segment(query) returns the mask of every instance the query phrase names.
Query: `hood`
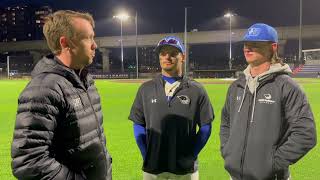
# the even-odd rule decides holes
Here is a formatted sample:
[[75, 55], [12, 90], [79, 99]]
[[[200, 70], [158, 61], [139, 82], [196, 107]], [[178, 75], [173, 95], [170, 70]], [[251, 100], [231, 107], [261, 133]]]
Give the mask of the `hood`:
[[68, 74], [72, 74], [73, 72], [74, 71], [62, 64], [60, 60], [54, 56], [50, 55], [43, 57], [36, 65], [33, 70], [31, 74], [32, 76], [32, 78], [40, 74], [45, 73], [52, 73], [61, 75], [65, 77]]
[[258, 87], [260, 82], [268, 77], [273, 74], [278, 73], [282, 73], [291, 74], [292, 72], [289, 66], [286, 64], [283, 65], [279, 63], [275, 63], [277, 64], [271, 64], [269, 70], [263, 73], [256, 76], [257, 77], [252, 77], [250, 73], [251, 68], [250, 64], [244, 71], [245, 79], [246, 79], [246, 83], [242, 97], [242, 100], [239, 107], [238, 112], [240, 112], [243, 104], [246, 93], [247, 87], [251, 93], [252, 93], [254, 97], [253, 102], [253, 107], [252, 109], [250, 122], [252, 123], [254, 119], [253, 120], [254, 116], [255, 108], [257, 92], [257, 87]]
[[44, 73], [49, 73], [56, 74], [60, 75], [64, 77], [69, 81], [76, 86], [79, 86], [84, 88], [86, 87], [93, 82], [92, 78], [89, 77], [86, 69], [82, 69], [80, 76], [76, 74], [76, 72], [63, 64], [58, 58], [52, 55], [50, 55], [43, 57], [36, 65], [31, 74], [32, 78]]
[[250, 73], [251, 67], [249, 64], [246, 69], [243, 71], [246, 78], [247, 84], [249, 89], [251, 93], [254, 93], [255, 87], [256, 89], [259, 85], [259, 81], [260, 82], [264, 79], [275, 73], [281, 73], [291, 74], [292, 72], [289, 66], [290, 65], [277, 63], [275, 64], [271, 64], [269, 70], [263, 73], [256, 76], [257, 77], [252, 77]]

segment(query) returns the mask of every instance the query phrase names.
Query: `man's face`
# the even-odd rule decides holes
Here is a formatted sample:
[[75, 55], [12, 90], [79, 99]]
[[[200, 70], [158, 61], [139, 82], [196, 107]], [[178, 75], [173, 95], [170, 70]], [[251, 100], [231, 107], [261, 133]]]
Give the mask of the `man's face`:
[[93, 59], [95, 55], [95, 50], [97, 47], [97, 45], [94, 40], [95, 32], [94, 34], [93, 28], [89, 21], [86, 20], [81, 18], [74, 18], [73, 21], [73, 25], [75, 33], [75, 38], [74, 36], [71, 40], [71, 49], [72, 59], [73, 63], [78, 65], [78, 66], [83, 68], [84, 67], [92, 63]]
[[256, 66], [264, 63], [268, 61], [272, 62], [271, 61], [271, 60], [273, 53], [273, 47], [275, 43], [267, 42], [245, 42], [244, 45], [243, 52], [244, 50], [244, 55], [248, 64]]
[[170, 72], [175, 72], [180, 73], [182, 69], [182, 65], [184, 60], [184, 57], [182, 53], [176, 48], [172, 46], [165, 46], [161, 48], [160, 51], [159, 55], [160, 65], [163, 71]]

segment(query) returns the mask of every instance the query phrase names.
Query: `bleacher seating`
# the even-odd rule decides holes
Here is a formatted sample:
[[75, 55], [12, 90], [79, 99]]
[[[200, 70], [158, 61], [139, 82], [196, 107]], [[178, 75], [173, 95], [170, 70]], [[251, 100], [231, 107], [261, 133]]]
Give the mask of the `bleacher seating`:
[[304, 65], [301, 65], [293, 69], [293, 77], [308, 78], [315, 78], [317, 77], [319, 72], [320, 72], [320, 64], [316, 64], [310, 65], [312, 64], [307, 65], [308, 64]]

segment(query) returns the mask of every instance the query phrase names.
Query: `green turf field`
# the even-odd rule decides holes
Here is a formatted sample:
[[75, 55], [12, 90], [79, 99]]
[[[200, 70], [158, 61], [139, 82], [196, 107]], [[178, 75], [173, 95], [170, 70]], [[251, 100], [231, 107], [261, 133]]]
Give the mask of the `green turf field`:
[[[139, 84], [137, 83], [121, 83], [103, 80], [96, 81], [96, 82], [102, 101], [102, 106], [104, 114], [104, 126], [107, 138], [107, 146], [109, 151], [113, 158], [113, 180], [142, 180], [141, 169], [142, 159], [134, 140], [133, 133], [132, 123], [127, 120], [128, 114]], [[0, 87], [1, 95], [0, 100], [0, 180], [5, 180], [16, 179], [12, 176], [11, 169], [10, 146], [14, 127], [18, 95], [29, 81], [23, 80], [0, 80]], [[228, 179], [228, 175], [225, 171], [223, 165], [223, 161], [220, 155], [219, 146], [219, 138], [220, 112], [223, 105], [228, 84], [206, 84], [205, 86], [215, 110], [216, 118], [214, 122], [213, 131], [208, 143], [199, 156], [199, 171], [201, 180], [221, 180]], [[320, 179], [320, 150], [319, 145], [306, 156], [296, 164], [290, 168], [293, 180], [313, 180]], [[316, 121], [318, 129], [318, 139], [320, 132], [319, 128], [320, 110], [320, 79], [298, 79], [298, 81], [305, 91], [310, 102]], [[212, 81], [220, 83], [225, 81], [219, 80], [212, 80], [206, 79], [199, 81], [204, 82]]]

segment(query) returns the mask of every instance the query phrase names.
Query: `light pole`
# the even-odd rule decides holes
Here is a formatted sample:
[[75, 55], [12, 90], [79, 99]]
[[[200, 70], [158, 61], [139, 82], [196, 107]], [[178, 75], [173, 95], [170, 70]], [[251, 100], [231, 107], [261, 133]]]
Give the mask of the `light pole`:
[[185, 7], [185, 20], [184, 33], [184, 37], [185, 53], [185, 58], [184, 71], [184, 75], [187, 76], [188, 76], [188, 69], [187, 71], [188, 66], [187, 66], [189, 62], [188, 53], [189, 55], [187, 45], [187, 11], [188, 7]]
[[121, 35], [120, 39], [121, 53], [121, 71], [123, 74], [124, 70], [123, 57], [124, 56], [123, 53], [123, 35], [122, 37], [123, 31], [122, 32], [123, 27], [122, 29], [123, 23], [123, 21], [125, 21], [130, 17], [125, 13], [121, 13], [118, 15], [113, 16], [113, 18], [116, 18], [120, 20], [120, 27]]
[[7, 59], [7, 76], [9, 80], [10, 77], [10, 57], [8, 54]]
[[138, 15], [136, 10], [135, 19], [135, 30], [136, 36], [135, 40], [136, 46], [136, 77], [138, 80], [139, 76], [139, 71], [138, 66], [139, 68], [138, 52], [138, 24], [137, 26], [138, 20]]
[[300, 1], [299, 4], [299, 50], [298, 59], [300, 62], [298, 63], [301, 63], [302, 59], [302, 7], [303, 3], [302, 5], [302, 0], [298, 0]]
[[232, 17], [236, 15], [230, 12], [229, 12], [225, 14], [224, 17], [229, 18], [229, 68], [231, 71], [232, 67]]

